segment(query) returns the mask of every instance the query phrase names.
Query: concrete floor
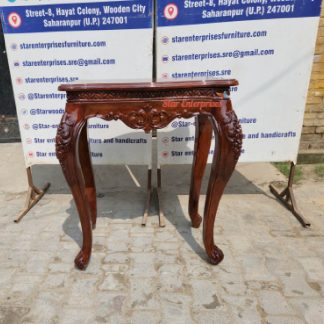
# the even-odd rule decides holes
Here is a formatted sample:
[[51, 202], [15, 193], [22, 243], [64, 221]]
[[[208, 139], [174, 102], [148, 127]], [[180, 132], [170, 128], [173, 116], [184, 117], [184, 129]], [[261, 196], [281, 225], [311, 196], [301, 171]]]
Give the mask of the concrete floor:
[[98, 193], [98, 223], [94, 235], [93, 255], [88, 269], [83, 272], [74, 269], [73, 260], [81, 242], [81, 233], [74, 204], [58, 166], [37, 166], [33, 168], [35, 182], [39, 185], [45, 181], [51, 182], [50, 190], [33, 210], [17, 225], [12, 221], [24, 204], [27, 185], [20, 144], [1, 144], [0, 152], [0, 323], [10, 324], [19, 323], [201, 323], [324, 323], [324, 183], [308, 179], [295, 187], [300, 208], [312, 224], [310, 229], [303, 229], [292, 215], [270, 195], [268, 183], [284, 181], [284, 177], [270, 164], [240, 164], [233, 176], [221, 201], [215, 228], [215, 241], [225, 254], [225, 259], [218, 267], [206, 264], [200, 229], [191, 229], [187, 212], [190, 166], [163, 166], [163, 204], [167, 221], [166, 228], [159, 228], [154, 204], [146, 228], [140, 225], [145, 199], [146, 167], [129, 167], [136, 181], [124, 166], [100, 166], [95, 168]]

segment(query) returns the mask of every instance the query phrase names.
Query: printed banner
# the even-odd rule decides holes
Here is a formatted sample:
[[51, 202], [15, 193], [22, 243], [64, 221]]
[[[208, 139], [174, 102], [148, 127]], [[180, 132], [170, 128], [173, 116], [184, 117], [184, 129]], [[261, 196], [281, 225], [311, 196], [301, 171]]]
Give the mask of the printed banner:
[[[153, 43], [152, 0], [102, 1], [53, 1], [47, 0], [41, 1], [5, 0], [0, 9], [12, 81], [13, 85], [23, 147], [27, 166], [35, 164], [50, 164], [57, 163], [55, 152], [55, 138], [57, 127], [65, 107], [65, 93], [57, 90], [59, 84], [86, 80], [96, 82], [137, 82], [152, 81], [152, 49]], [[92, 159], [94, 164], [151, 164], [151, 136], [129, 128], [119, 121], [108, 122], [98, 119], [91, 119], [88, 128]]]
[[[233, 87], [231, 93], [234, 108], [242, 125], [244, 136], [241, 162], [276, 161], [296, 161], [301, 133], [304, 111], [313, 58], [321, 4], [320, 0], [305, 1], [300, 0], [158, 0], [157, 11], [156, 53], [157, 77], [159, 81], [174, 81], [200, 79], [234, 78], [240, 82], [239, 87]], [[176, 120], [167, 128], [158, 132], [158, 156], [160, 164], [191, 163], [194, 144], [194, 119], [189, 120]], [[213, 144], [210, 151], [210, 162], [214, 149]]]

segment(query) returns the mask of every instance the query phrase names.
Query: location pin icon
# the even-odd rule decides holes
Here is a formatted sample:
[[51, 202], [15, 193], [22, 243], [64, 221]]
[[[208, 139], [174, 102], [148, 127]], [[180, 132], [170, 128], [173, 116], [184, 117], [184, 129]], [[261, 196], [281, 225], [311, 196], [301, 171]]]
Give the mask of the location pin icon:
[[18, 19], [17, 16], [12, 16], [12, 20], [14, 24], [16, 24]]
[[173, 7], [169, 7], [168, 10], [169, 15], [172, 16], [174, 11], [174, 8]]

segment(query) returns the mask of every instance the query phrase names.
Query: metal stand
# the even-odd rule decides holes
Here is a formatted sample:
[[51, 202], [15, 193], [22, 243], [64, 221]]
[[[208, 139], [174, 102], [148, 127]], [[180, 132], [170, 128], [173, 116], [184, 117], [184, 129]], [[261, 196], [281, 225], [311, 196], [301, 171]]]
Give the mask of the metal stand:
[[[144, 213], [142, 220], [142, 226], [146, 226], [147, 221], [149, 214], [150, 205], [152, 197], [153, 192], [156, 193], [157, 201], [157, 205], [159, 217], [159, 227], [165, 227], [165, 219], [164, 214], [162, 208], [161, 199], [161, 170], [158, 165], [157, 158], [157, 144], [156, 135], [152, 135], [152, 139], [151, 166], [149, 167], [147, 175], [147, 196], [145, 208]], [[157, 186], [156, 188], [152, 186], [152, 169], [154, 174], [156, 173], [157, 178], [156, 182]]]
[[273, 187], [275, 186], [269, 185], [269, 187], [271, 192], [286, 208], [292, 212], [292, 213], [297, 219], [303, 227], [308, 227], [311, 225], [302, 215], [297, 206], [296, 200], [295, 199], [292, 184], [293, 186], [293, 180], [295, 172], [295, 168], [296, 166], [294, 162], [291, 162], [291, 164], [288, 182], [288, 186], [280, 193]]
[[142, 220], [142, 226], [146, 226], [147, 221], [149, 214], [150, 205], [152, 193], [152, 170], [150, 169], [148, 169], [147, 178], [147, 195], [145, 208], [144, 213]]
[[159, 225], [160, 227], [164, 227], [166, 226], [165, 222], [165, 218], [164, 213], [162, 208], [161, 199], [161, 167], [157, 168], [157, 186], [156, 191], [158, 204], [159, 216]]
[[142, 226], [146, 226], [147, 221], [149, 214], [150, 205], [153, 192], [157, 193], [156, 194], [157, 199], [157, 203], [159, 218], [159, 225], [160, 227], [164, 227], [166, 226], [164, 213], [162, 209], [161, 198], [161, 169], [157, 169], [157, 188], [153, 188], [152, 185], [152, 171], [150, 168], [147, 175], [148, 179], [147, 188], [147, 196], [145, 208], [144, 213], [142, 220]]
[[28, 188], [26, 200], [25, 207], [17, 217], [14, 221], [16, 223], [20, 222], [23, 217], [29, 212], [31, 208], [35, 206], [44, 195], [45, 193], [48, 189], [50, 185], [49, 183], [46, 183], [43, 189], [41, 190], [36, 187], [33, 182], [32, 176], [31, 167], [26, 168], [27, 173], [28, 183]]

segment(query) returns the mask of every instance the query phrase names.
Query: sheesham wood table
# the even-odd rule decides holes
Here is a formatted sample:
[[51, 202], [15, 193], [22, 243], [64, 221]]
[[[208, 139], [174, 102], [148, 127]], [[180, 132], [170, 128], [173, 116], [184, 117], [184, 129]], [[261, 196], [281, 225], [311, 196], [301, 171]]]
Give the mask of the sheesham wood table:
[[215, 265], [223, 260], [223, 252], [214, 244], [214, 222], [218, 206], [225, 187], [235, 167], [241, 152], [242, 140], [242, 133], [240, 125], [232, 106], [229, 94], [230, 87], [238, 84], [237, 80], [212, 80], [210, 81], [176, 82], [168, 83], [85, 83], [60, 85], [59, 90], [67, 92], [67, 101], [65, 111], [58, 128], [56, 139], [56, 153], [73, 196], [79, 215], [83, 236], [82, 248], [75, 258], [75, 266], [82, 270], [87, 267], [91, 255], [92, 245], [92, 231], [95, 227], [97, 214], [96, 199], [96, 189], [89, 150], [87, 134], [87, 122], [89, 118], [98, 117], [108, 121], [115, 120], [120, 120], [133, 129], [142, 129], [146, 132], [156, 129], [161, 129], [177, 118], [190, 118], [196, 115], [196, 134], [191, 179], [189, 203], [189, 213], [193, 228], [199, 228], [202, 218], [198, 213], [198, 205], [202, 179], [206, 165], [213, 132], [216, 140], [203, 217], [203, 241], [209, 262]]

